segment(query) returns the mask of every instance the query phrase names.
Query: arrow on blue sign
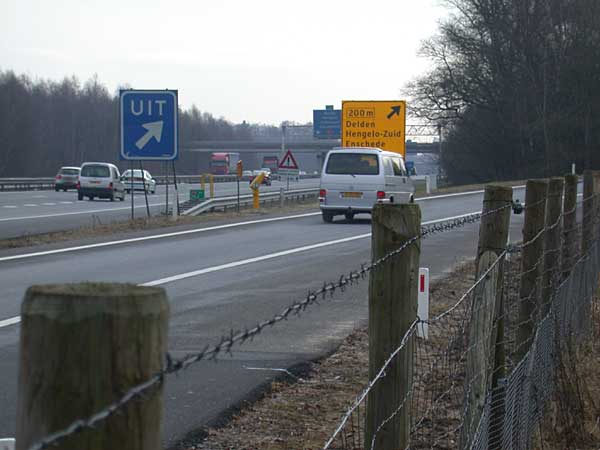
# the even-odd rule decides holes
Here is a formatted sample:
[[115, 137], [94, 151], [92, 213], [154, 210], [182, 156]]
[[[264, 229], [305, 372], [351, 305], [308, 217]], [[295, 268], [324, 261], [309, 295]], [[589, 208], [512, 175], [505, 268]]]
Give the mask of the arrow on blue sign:
[[136, 146], [141, 150], [153, 137], [160, 143], [162, 135], [163, 126], [164, 122], [162, 121], [153, 122], [144, 124], [141, 126], [148, 131], [136, 142]]

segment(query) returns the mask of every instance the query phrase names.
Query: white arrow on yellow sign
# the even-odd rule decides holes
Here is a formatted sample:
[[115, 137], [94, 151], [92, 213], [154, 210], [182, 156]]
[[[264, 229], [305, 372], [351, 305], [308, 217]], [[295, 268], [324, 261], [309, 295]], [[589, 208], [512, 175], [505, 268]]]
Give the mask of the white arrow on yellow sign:
[[342, 101], [342, 147], [375, 147], [405, 155], [406, 151], [405, 143], [406, 113], [406, 102], [402, 100], [396, 101]]

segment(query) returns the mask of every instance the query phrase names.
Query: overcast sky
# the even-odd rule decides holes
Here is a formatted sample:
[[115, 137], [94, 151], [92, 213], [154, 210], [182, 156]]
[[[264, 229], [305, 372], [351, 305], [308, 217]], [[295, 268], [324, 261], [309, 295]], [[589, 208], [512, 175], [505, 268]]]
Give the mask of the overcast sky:
[[118, 86], [126, 84], [139, 89], [178, 89], [180, 105], [186, 108], [195, 104], [202, 110], [235, 122], [246, 121], [277, 124], [284, 120], [303, 122], [312, 121], [312, 110], [332, 104], [340, 108], [341, 100], [400, 99], [399, 90], [404, 84], [427, 68], [428, 62], [416, 56], [421, 40], [434, 34], [446, 11], [437, 0], [308, 0], [292, 2], [287, 0], [170, 0], [1, 0], [0, 29], [0, 69], [24, 73], [34, 78], [60, 79], [71, 74], [84, 81], [94, 75], [113, 92]]

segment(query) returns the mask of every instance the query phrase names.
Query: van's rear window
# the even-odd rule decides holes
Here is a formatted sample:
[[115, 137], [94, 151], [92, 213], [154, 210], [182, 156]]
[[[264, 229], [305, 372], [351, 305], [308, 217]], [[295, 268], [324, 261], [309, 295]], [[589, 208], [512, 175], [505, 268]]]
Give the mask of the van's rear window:
[[81, 173], [81, 177], [110, 177], [110, 171], [107, 166], [95, 165], [87, 165], [82, 168]]
[[347, 153], [334, 153], [329, 157], [326, 169], [326, 174], [333, 174], [372, 175], [379, 175], [379, 165], [377, 155], [371, 154]]

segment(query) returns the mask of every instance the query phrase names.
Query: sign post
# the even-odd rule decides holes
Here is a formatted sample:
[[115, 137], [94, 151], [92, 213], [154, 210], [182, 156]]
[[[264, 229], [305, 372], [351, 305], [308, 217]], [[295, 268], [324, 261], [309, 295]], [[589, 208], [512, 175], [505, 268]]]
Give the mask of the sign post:
[[237, 177], [237, 211], [239, 214], [240, 210], [240, 181], [242, 177], [243, 173], [243, 162], [240, 158], [238, 161], [236, 165]]
[[[119, 94], [120, 128], [120, 155], [122, 159], [130, 161], [131, 179], [133, 184], [133, 161], [153, 160], [166, 161], [175, 161], [178, 157], [178, 105], [177, 90], [121, 90]], [[132, 212], [132, 220], [134, 213], [134, 192], [132, 183], [131, 190]], [[146, 196], [146, 203], [149, 212], [149, 206]], [[176, 180], [174, 186], [177, 190]]]
[[384, 150], [399, 153], [404, 157], [406, 153], [405, 139], [406, 135], [406, 101], [342, 101], [342, 147], [375, 147]]

